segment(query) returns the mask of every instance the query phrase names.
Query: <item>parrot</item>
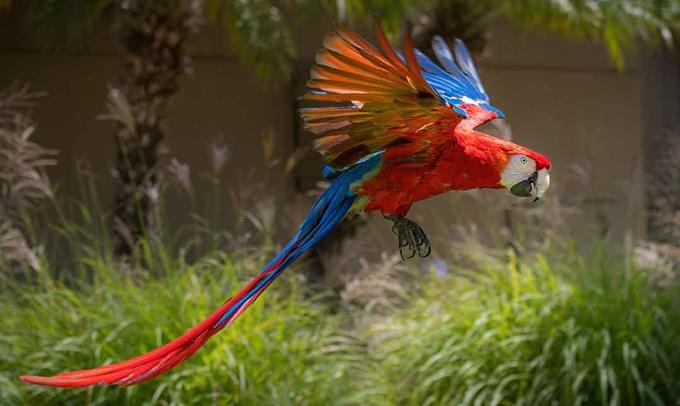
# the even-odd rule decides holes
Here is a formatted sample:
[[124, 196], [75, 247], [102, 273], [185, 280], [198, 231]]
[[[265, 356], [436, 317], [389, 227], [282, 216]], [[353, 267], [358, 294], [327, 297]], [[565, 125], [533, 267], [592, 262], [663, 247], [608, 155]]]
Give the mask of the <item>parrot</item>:
[[347, 26], [339, 25], [325, 37], [322, 47], [316, 55], [300, 111], [306, 129], [315, 135], [314, 146], [324, 160], [323, 173], [330, 184], [313, 204], [298, 230], [273, 259], [247, 284], [206, 319], [174, 340], [154, 350], [124, 361], [91, 369], [65, 372], [52, 376], [20, 376], [25, 383], [59, 387], [76, 388], [99, 384], [124, 386], [142, 383], [158, 376], [189, 358], [210, 338], [232, 323], [299, 257], [318, 243], [342, 221], [360, 212], [378, 211], [391, 222], [402, 257], [427, 256], [431, 251], [430, 240], [422, 228], [406, 216], [413, 203], [450, 191], [478, 189], [505, 189], [517, 196], [541, 199], [550, 185], [551, 162], [544, 154], [477, 130], [482, 124], [506, 117], [502, 111], [491, 105], [472, 58], [462, 41], [456, 39], [451, 46], [438, 35], [432, 39], [432, 49], [439, 65], [415, 47], [411, 36], [406, 33], [401, 51], [392, 47], [380, 24], [375, 22], [376, 47]]

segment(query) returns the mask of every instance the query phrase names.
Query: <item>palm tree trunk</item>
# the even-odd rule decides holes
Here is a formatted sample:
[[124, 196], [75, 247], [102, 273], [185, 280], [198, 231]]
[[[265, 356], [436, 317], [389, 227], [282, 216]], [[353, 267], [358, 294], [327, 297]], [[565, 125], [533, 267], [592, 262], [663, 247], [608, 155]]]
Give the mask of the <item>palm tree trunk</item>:
[[153, 231], [159, 191], [158, 165], [164, 133], [162, 122], [168, 98], [178, 90], [178, 78], [186, 72], [190, 64], [186, 48], [187, 39], [201, 22], [201, 0], [128, 0], [121, 3], [119, 10], [120, 24], [120, 38], [125, 60], [123, 79], [118, 87], [111, 90], [110, 114], [117, 118], [117, 129], [115, 134], [116, 158], [113, 175], [117, 182], [113, 215], [114, 251], [117, 256], [127, 257], [133, 254], [140, 240]]

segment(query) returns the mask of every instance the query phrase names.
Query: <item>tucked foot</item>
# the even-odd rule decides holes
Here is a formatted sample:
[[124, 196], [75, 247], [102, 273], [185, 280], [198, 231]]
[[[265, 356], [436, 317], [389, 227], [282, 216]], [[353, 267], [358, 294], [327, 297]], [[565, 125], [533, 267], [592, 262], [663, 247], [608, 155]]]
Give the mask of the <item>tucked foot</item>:
[[413, 258], [416, 254], [420, 257], [427, 257], [431, 252], [431, 244], [429, 239], [421, 227], [413, 221], [404, 217], [383, 215], [385, 218], [394, 222], [392, 229], [393, 233], [398, 237], [399, 250], [402, 259], [408, 259]]

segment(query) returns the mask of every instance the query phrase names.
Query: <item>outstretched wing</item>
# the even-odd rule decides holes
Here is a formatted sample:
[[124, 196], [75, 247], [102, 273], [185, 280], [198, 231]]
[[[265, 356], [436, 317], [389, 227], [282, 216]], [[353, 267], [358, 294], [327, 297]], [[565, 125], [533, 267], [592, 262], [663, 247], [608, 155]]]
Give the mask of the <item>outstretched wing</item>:
[[311, 77], [307, 84], [310, 90], [302, 99], [306, 101], [317, 102], [318, 106], [302, 108], [301, 113], [306, 128], [319, 136], [314, 144], [327, 163], [336, 168], [344, 168], [375, 152], [397, 147], [405, 154], [415, 154], [427, 147], [416, 134], [425, 132], [433, 123], [444, 121], [452, 122], [457, 119], [455, 113], [445, 106], [437, 93], [422, 76], [411, 42], [407, 40], [405, 46], [406, 64], [389, 44], [380, 26], [376, 23], [376, 33], [382, 52], [346, 27], [341, 27], [325, 38], [324, 48], [316, 54], [316, 64], [311, 72]]
[[[485, 95], [469, 55], [461, 60], [470, 65], [456, 65], [458, 70], [450, 74], [438, 67], [423, 54], [415, 50], [410, 36], [404, 41], [403, 54], [399, 54], [391, 47], [380, 26], [376, 23], [376, 34], [380, 50], [346, 27], [341, 27], [326, 37], [323, 50], [319, 51], [307, 85], [311, 90], [302, 98], [317, 105], [300, 109], [306, 128], [319, 136], [314, 144], [327, 163], [335, 168], [347, 167], [374, 153], [383, 151], [388, 158], [402, 158], [414, 163], [426, 161], [437, 153], [437, 146], [450, 142], [453, 129], [462, 118], [483, 122], [499, 116], [487, 107], [488, 96], [482, 104], [480, 94]], [[451, 64], [460, 63], [451, 58]]]

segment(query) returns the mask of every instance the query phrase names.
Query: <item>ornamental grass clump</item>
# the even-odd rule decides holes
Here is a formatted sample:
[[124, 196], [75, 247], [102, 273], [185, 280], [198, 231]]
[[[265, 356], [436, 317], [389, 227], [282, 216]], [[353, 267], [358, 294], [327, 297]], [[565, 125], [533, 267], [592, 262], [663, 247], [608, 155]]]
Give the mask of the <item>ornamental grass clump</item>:
[[98, 262], [91, 281], [68, 287], [46, 270], [21, 282], [3, 277], [0, 292], [0, 346], [6, 350], [0, 351], [0, 399], [8, 404], [298, 404], [334, 404], [340, 402], [350, 384], [344, 361], [336, 347], [337, 320], [318, 299], [304, 295], [301, 281], [293, 274], [254, 304], [246, 316], [211, 341], [180, 368], [175, 369], [152, 383], [125, 388], [98, 386], [78, 391], [27, 385], [17, 379], [21, 373], [51, 373], [118, 361], [151, 349], [178, 336], [218, 306], [248, 278], [257, 267], [260, 256], [233, 259], [221, 253], [200, 259], [196, 264], [166, 271], [161, 275], [142, 272], [121, 273], [113, 263]]
[[611, 250], [600, 247], [583, 256], [567, 246], [548, 247], [529, 258], [506, 257], [486, 262], [486, 266], [446, 278], [434, 278], [425, 284], [409, 306], [379, 323], [369, 334], [376, 358], [381, 360], [383, 375], [372, 381], [384, 383], [381, 398], [384, 403], [421, 405], [436, 404], [519, 404], [526, 405], [549, 404], [675, 404], [680, 393], [680, 286], [677, 281], [668, 288], [658, 289], [649, 283], [646, 273], [633, 267], [631, 261], [611, 259]]
[[40, 267], [33, 244], [27, 233], [28, 220], [43, 202], [53, 198], [50, 181], [45, 172], [45, 168], [56, 164], [55, 157], [56, 151], [44, 148], [30, 139], [36, 128], [32, 115], [35, 100], [44, 94], [31, 91], [28, 84], [15, 83], [0, 91], [0, 264], [27, 265], [37, 271]]

